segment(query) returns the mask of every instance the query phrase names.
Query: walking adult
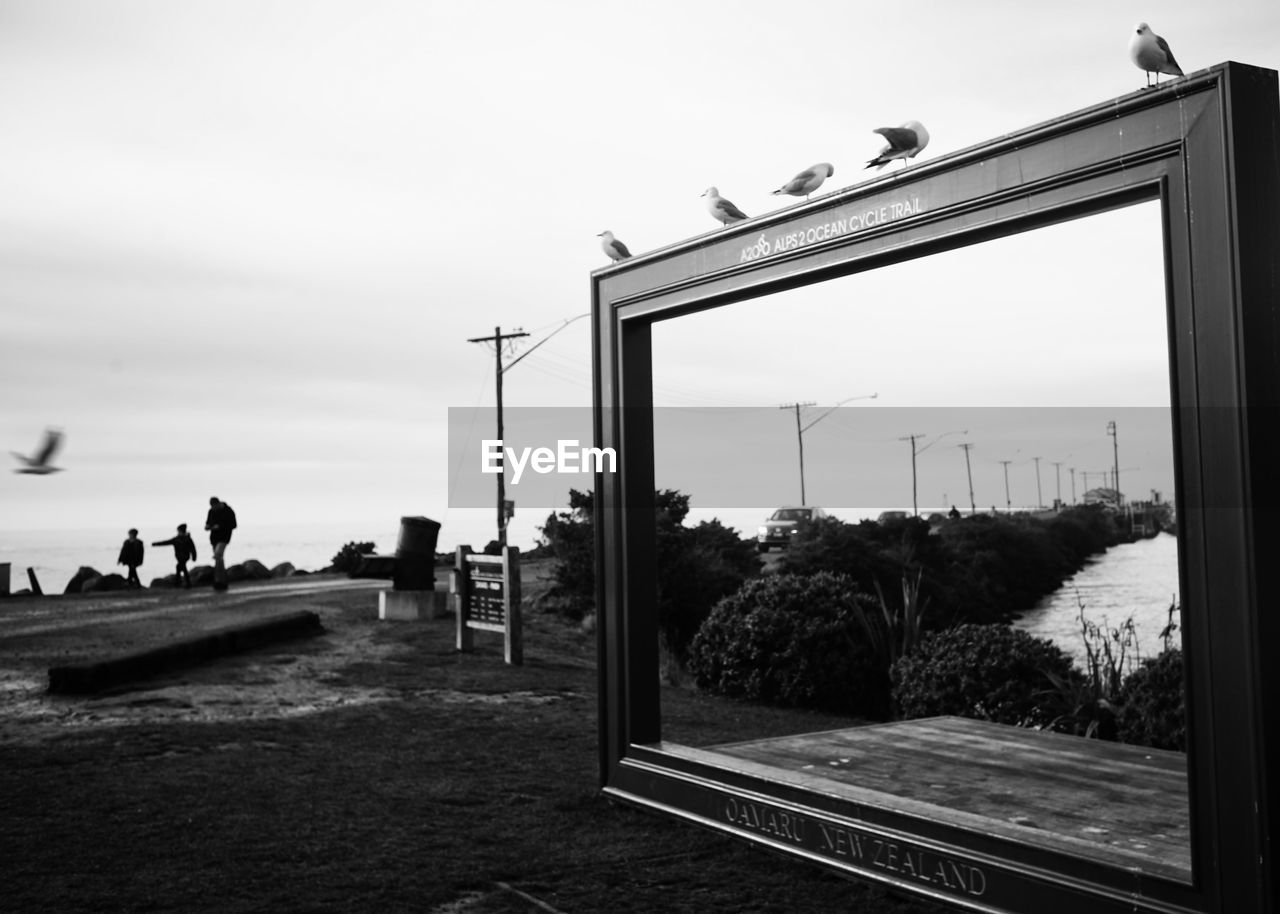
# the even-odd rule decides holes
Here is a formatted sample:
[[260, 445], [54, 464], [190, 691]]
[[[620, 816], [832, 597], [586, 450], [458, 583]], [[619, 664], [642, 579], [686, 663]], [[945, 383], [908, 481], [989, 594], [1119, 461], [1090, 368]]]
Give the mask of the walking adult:
[[194, 541], [187, 531], [187, 525], [185, 523], [177, 525], [177, 535], [167, 540], [153, 542], [152, 546], [160, 546], [171, 545], [174, 549], [176, 564], [176, 579], [175, 583], [187, 589], [191, 587], [190, 576], [187, 567], [187, 562], [198, 558]]
[[224, 557], [226, 548], [237, 525], [235, 513], [229, 505], [215, 497], [211, 497], [205, 528], [209, 532], [214, 560], [214, 590], [225, 591], [228, 586]]
[[128, 538], [123, 542], [117, 564], [124, 564], [128, 570], [127, 583], [129, 587], [140, 588], [141, 584], [137, 572], [137, 567], [143, 563], [144, 557], [144, 544], [138, 537], [138, 531], [135, 527], [128, 530]]

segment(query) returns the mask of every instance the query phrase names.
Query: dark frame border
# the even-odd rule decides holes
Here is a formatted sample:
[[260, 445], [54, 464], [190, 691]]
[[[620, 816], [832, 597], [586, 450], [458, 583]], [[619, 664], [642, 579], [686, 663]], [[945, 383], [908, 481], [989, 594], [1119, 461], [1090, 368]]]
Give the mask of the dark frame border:
[[[1267, 774], [1280, 763], [1280, 666], [1267, 655], [1280, 645], [1280, 580], [1267, 573], [1280, 545], [1280, 528], [1270, 516], [1280, 505], [1280, 116], [1276, 72], [1229, 62], [806, 202], [592, 272], [595, 444], [617, 450], [618, 473], [596, 478], [601, 787], [607, 796], [728, 833], [854, 876], [978, 911], [1054, 914], [1137, 912], [1266, 913], [1280, 905], [1273, 879], [1280, 825], [1280, 785]], [[753, 766], [661, 741], [654, 579], [651, 323], [1089, 215], [1145, 199], [1163, 201], [1187, 679], [1194, 880], [1186, 884], [1032, 848], [918, 818], [900, 809], [831, 798]], [[930, 880], [830, 851], [831, 828], [981, 874], [982, 892], [974, 892], [978, 877]], [[817, 227], [884, 207], [897, 218], [866, 220], [862, 229], [837, 233]], [[796, 233], [800, 243], [763, 254], [755, 242]], [[803, 841], [777, 826], [781, 816], [813, 823]]]

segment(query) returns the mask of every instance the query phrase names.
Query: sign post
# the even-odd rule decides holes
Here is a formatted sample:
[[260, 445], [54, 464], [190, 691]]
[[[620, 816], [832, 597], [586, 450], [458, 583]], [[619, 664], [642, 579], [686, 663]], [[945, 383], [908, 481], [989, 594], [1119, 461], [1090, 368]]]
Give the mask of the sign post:
[[518, 547], [504, 546], [501, 555], [495, 556], [473, 553], [468, 545], [457, 546], [451, 585], [455, 598], [457, 637], [456, 643], [458, 651], [467, 652], [473, 650], [474, 632], [478, 630], [502, 633], [504, 637], [504, 659], [510, 665], [522, 665], [523, 659], [521, 604], [521, 586]]

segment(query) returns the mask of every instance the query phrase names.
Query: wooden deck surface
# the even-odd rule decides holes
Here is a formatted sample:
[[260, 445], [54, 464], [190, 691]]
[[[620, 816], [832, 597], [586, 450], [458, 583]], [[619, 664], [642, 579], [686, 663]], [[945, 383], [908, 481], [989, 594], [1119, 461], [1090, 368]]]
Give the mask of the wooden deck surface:
[[823, 790], [868, 801], [868, 793], [885, 795], [886, 805], [989, 833], [1118, 866], [1184, 881], [1191, 881], [1188, 785], [1184, 754], [951, 717], [939, 717], [717, 746], [707, 750], [760, 764], [804, 782], [820, 778]]

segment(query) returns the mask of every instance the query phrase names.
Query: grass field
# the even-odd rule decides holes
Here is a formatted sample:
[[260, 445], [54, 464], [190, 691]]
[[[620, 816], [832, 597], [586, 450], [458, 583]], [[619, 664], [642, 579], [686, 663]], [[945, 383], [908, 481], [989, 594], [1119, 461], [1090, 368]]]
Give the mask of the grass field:
[[[257, 651], [98, 698], [66, 699], [39, 694], [32, 686], [44, 661], [38, 634], [0, 640], [6, 687], [0, 699], [0, 910], [75, 912], [411, 911], [432, 914], [512, 914], [516, 912], [942, 912], [941, 908], [899, 898], [685, 824], [609, 803], [597, 792], [595, 638], [549, 616], [528, 614], [523, 668], [503, 664], [500, 637], [478, 635], [474, 654], [455, 653], [452, 619], [378, 623], [374, 582], [369, 589], [264, 596], [245, 602], [245, 611], [316, 609], [327, 627], [322, 637]], [[841, 725], [841, 719], [725, 703], [684, 688], [664, 693], [664, 737], [708, 743]], [[72, 598], [53, 598], [66, 618], [88, 607]], [[57, 650], [67, 650], [63, 625]]]

